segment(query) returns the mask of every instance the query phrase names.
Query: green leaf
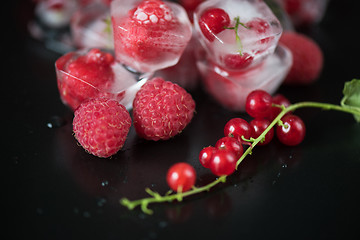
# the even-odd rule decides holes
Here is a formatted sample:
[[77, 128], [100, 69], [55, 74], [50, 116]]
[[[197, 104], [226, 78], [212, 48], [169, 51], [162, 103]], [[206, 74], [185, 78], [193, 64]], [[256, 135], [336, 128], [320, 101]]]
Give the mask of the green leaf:
[[353, 114], [356, 121], [360, 123], [360, 79], [354, 79], [351, 81], [349, 81], [345, 83], [343, 91], [344, 96], [343, 97], [341, 101], [341, 106], [349, 108], [359, 113]]

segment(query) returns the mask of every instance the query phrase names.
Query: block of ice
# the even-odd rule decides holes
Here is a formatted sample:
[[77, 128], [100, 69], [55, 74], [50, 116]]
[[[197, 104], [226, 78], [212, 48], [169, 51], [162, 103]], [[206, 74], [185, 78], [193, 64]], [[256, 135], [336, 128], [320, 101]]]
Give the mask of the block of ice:
[[261, 0], [208, 0], [199, 5], [194, 14], [194, 28], [200, 42], [210, 57], [216, 62], [224, 68], [228, 70], [236, 70], [254, 67], [274, 52], [282, 32], [281, 24], [265, 2]]
[[298, 27], [310, 25], [319, 22], [323, 17], [329, 0], [273, 0], [276, 2], [283, 7], [283, 8], [288, 14], [294, 25], [294, 26]]
[[110, 12], [110, 8], [104, 4], [98, 3], [94, 3], [78, 9], [73, 15], [70, 25], [71, 33], [73, 39], [74, 45], [78, 48], [94, 48], [109, 49], [113, 49], [113, 35], [111, 23]]
[[62, 28], [67, 26], [70, 22], [73, 13], [77, 9], [78, 5], [77, 1], [69, 0], [44, 0], [42, 1], [38, 1], [35, 8], [35, 13], [40, 22], [45, 25], [51, 28]]
[[178, 4], [170, 2], [157, 0], [145, 0], [141, 1], [133, 0], [114, 0], [111, 4], [111, 14], [114, 36], [114, 40], [115, 56], [118, 61], [139, 72], [153, 72], [176, 64], [190, 39], [192, 34], [191, 24], [188, 18], [186, 11]]
[[176, 65], [163, 69], [161, 69], [155, 72], [155, 76], [159, 76], [166, 80], [176, 83], [186, 89], [190, 90], [196, 88], [199, 82], [199, 72], [196, 66], [196, 51], [198, 47], [198, 42], [196, 39], [192, 38], [185, 49], [181, 57]]
[[200, 71], [205, 88], [220, 104], [229, 109], [237, 111], [244, 111], [246, 98], [250, 92], [256, 89], [263, 89], [271, 94], [275, 92], [282, 82], [290, 69], [292, 62], [291, 51], [279, 44], [274, 53], [267, 58], [260, 64], [255, 67], [241, 71], [229, 71], [214, 63], [205, 59], [200, 60], [196, 63]]
[[58, 59], [55, 64], [58, 87], [61, 99], [65, 105], [74, 110], [84, 101], [90, 98], [104, 97], [114, 99], [118, 101], [128, 109], [132, 108], [132, 102], [136, 93], [151, 75], [138, 75], [130, 72], [122, 65], [116, 62], [111, 54], [97, 49], [84, 49], [65, 54]]

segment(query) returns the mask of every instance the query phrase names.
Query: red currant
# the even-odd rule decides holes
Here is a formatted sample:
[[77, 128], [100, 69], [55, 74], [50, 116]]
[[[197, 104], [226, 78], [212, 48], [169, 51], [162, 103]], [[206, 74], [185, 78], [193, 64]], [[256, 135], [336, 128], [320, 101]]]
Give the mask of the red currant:
[[[290, 102], [286, 97], [281, 94], [278, 94], [272, 97], [272, 103], [278, 105], [286, 107], [290, 106], [291, 103]], [[281, 111], [281, 108], [274, 106], [272, 106], [271, 109], [271, 111], [269, 115], [269, 119], [272, 120], [276, 118]]]
[[270, 94], [263, 90], [255, 90], [251, 92], [250, 93], [247, 97], [245, 105], [245, 109], [248, 114], [254, 118], [265, 118], [269, 116], [272, 105], [272, 98]]
[[199, 160], [203, 167], [204, 166], [205, 168], [209, 168], [210, 160], [213, 154], [216, 150], [216, 148], [211, 146], [207, 147], [206, 147], [201, 150], [199, 156]]
[[242, 53], [244, 54], [228, 54], [224, 56], [223, 61], [226, 67], [230, 68], [231, 69], [242, 69], [247, 67], [251, 64], [253, 60], [253, 56], [252, 56], [247, 53]]
[[168, 184], [171, 189], [177, 192], [185, 192], [191, 189], [194, 185], [196, 178], [196, 173], [193, 167], [189, 164], [184, 162], [180, 162], [173, 165], [168, 170], [166, 179]]
[[257, 18], [255, 18], [248, 22], [246, 24], [247, 27], [252, 30], [259, 34], [263, 34], [267, 32], [270, 28], [270, 26], [268, 22], [261, 18], [255, 17]]
[[[253, 138], [255, 138], [259, 137], [270, 124], [271, 123], [269, 120], [265, 119], [255, 119], [251, 121], [250, 124], [253, 128]], [[269, 132], [265, 135], [265, 139], [261, 142], [261, 141], [257, 144], [259, 145], [265, 145], [269, 143], [273, 138], [274, 134], [274, 130], [272, 127]]]
[[223, 9], [219, 8], [211, 8], [202, 13], [202, 14], [199, 20], [199, 25], [202, 32], [206, 38], [210, 41], [214, 41], [215, 37], [214, 35], [219, 33], [223, 31], [226, 27], [228, 27], [230, 23], [230, 19], [229, 16]]
[[231, 151], [224, 149], [217, 149], [215, 153], [212, 156], [209, 167], [212, 173], [218, 176], [229, 175], [233, 173], [235, 171], [236, 165], [237, 160], [235, 154]]
[[250, 138], [252, 135], [252, 129], [249, 123], [245, 120], [241, 118], [233, 118], [227, 122], [224, 128], [224, 135], [227, 136], [236, 138], [239, 141], [244, 144], [245, 143], [247, 143], [242, 140], [242, 136], [246, 139], [250, 139]]
[[240, 142], [234, 138], [232, 137], [223, 137], [216, 142], [215, 147], [219, 149], [225, 149], [231, 151], [235, 154], [236, 159], [239, 159], [243, 153], [243, 148]]
[[281, 119], [283, 124], [282, 125], [278, 125], [276, 129], [276, 133], [279, 140], [281, 142], [286, 145], [290, 146], [294, 146], [300, 144], [303, 140], [305, 136], [306, 130], [305, 125], [301, 118], [295, 115], [291, 114], [285, 116]]

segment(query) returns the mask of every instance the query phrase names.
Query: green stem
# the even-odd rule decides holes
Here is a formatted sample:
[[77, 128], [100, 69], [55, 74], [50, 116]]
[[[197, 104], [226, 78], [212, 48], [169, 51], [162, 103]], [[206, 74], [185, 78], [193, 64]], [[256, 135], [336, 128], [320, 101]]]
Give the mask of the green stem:
[[[154, 212], [147, 207], [151, 203], [171, 202], [175, 200], [182, 201], [183, 198], [203, 192], [208, 191], [215, 186], [220, 183], [225, 183], [227, 176], [221, 176], [212, 182], [208, 184], [201, 187], [194, 187], [190, 190], [185, 192], [181, 192], [170, 194], [168, 193], [163, 196], [147, 188], [146, 191], [151, 197], [141, 199], [137, 200], [131, 201], [126, 198], [121, 198], [120, 203], [126, 207], [131, 210], [138, 206], [140, 206], [143, 212], [147, 214], [151, 214]], [[252, 143], [238, 160], [236, 164], [236, 170], [247, 155], [251, 154], [252, 150], [265, 136], [274, 126], [280, 122], [282, 117], [289, 112], [295, 111], [297, 109], [305, 107], [320, 108], [326, 110], [334, 110], [347, 113], [358, 115], [360, 116], [360, 110], [355, 108], [325, 103], [313, 102], [298, 102], [300, 103], [293, 104], [286, 108], [282, 106], [277, 106], [282, 109], [278, 115], [270, 124], [264, 131], [260, 136], [255, 139], [251, 139]]]
[[201, 192], [209, 191], [211, 188], [220, 183], [224, 183], [226, 180], [226, 176], [221, 176], [214, 181], [208, 184], [201, 187], [194, 187], [190, 190], [185, 192], [180, 192], [173, 194], [169, 194], [171, 195], [166, 194], [162, 196], [157, 193], [153, 192], [149, 189], [146, 189], [146, 192], [150, 194], [152, 197], [145, 198], [137, 200], [131, 201], [123, 197], [120, 201], [121, 204], [125, 206], [130, 210], [131, 210], [138, 206], [141, 206], [141, 208], [144, 213], [151, 214], [154, 212], [148, 208], [148, 204], [152, 203], [171, 202], [175, 200], [182, 201], [183, 198], [189, 196], [194, 195]]

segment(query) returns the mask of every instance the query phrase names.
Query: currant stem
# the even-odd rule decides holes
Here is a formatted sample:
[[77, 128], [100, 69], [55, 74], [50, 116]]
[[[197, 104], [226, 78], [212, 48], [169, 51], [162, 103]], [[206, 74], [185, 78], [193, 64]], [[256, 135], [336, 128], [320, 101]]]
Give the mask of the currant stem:
[[138, 206], [141, 206], [142, 211], [147, 214], [151, 214], [154, 212], [148, 208], [148, 204], [152, 203], [171, 202], [175, 200], [182, 201], [183, 198], [189, 196], [194, 195], [198, 193], [208, 191], [217, 184], [226, 182], [226, 180], [227, 176], [221, 176], [214, 181], [208, 184], [201, 187], [195, 187], [188, 191], [184, 192], [180, 192], [172, 194], [166, 194], [163, 196], [155, 192], [154, 192], [148, 188], [147, 187], [145, 191], [152, 197], [150, 197], [137, 200], [131, 201], [126, 198], [122, 198], [120, 201], [121, 204], [125, 206], [130, 210], [131, 210]]
[[356, 109], [348, 107], [333, 104], [316, 102], [301, 102], [288, 106], [287, 108], [283, 107], [282, 110], [278, 115], [263, 132], [260, 136], [254, 140], [250, 147], [246, 150], [237, 162], [236, 166], [236, 170], [240, 164], [243, 160], [248, 154], [251, 154], [252, 149], [261, 141], [270, 130], [272, 128], [278, 123], [282, 123], [281, 118], [287, 113], [303, 107], [307, 107], [320, 108], [324, 110], [334, 110], [353, 114], [360, 115], [360, 111]]
[[[227, 176], [224, 175], [211, 182], [208, 184], [201, 187], [194, 187], [190, 190], [185, 192], [180, 191], [176, 193], [169, 191], [164, 195], [162, 196], [158, 193], [151, 190], [152, 189], [146, 188], [145, 190], [151, 197], [141, 199], [137, 200], [131, 201], [126, 198], [122, 198], [120, 201], [121, 204], [125, 206], [130, 210], [134, 209], [135, 207], [140, 206], [142, 211], [147, 214], [151, 214], [154, 212], [148, 208], [148, 205], [152, 203], [171, 202], [175, 200], [182, 201], [185, 197], [197, 194], [203, 192], [208, 191], [215, 186], [220, 183], [226, 182]], [[359, 109], [346, 106], [343, 106], [326, 103], [312, 102], [298, 102], [300, 103], [293, 104], [285, 108], [284, 106], [279, 106], [282, 110], [274, 120], [270, 124], [264, 131], [262, 134], [255, 139], [251, 138], [250, 140], [251, 144], [243, 154], [237, 161], [236, 166], [236, 170], [245, 157], [252, 153], [252, 149], [256, 146], [275, 125], [280, 123], [283, 116], [288, 113], [300, 108], [307, 107], [320, 108], [326, 110], [333, 110], [352, 114], [360, 116], [360, 111]]]

